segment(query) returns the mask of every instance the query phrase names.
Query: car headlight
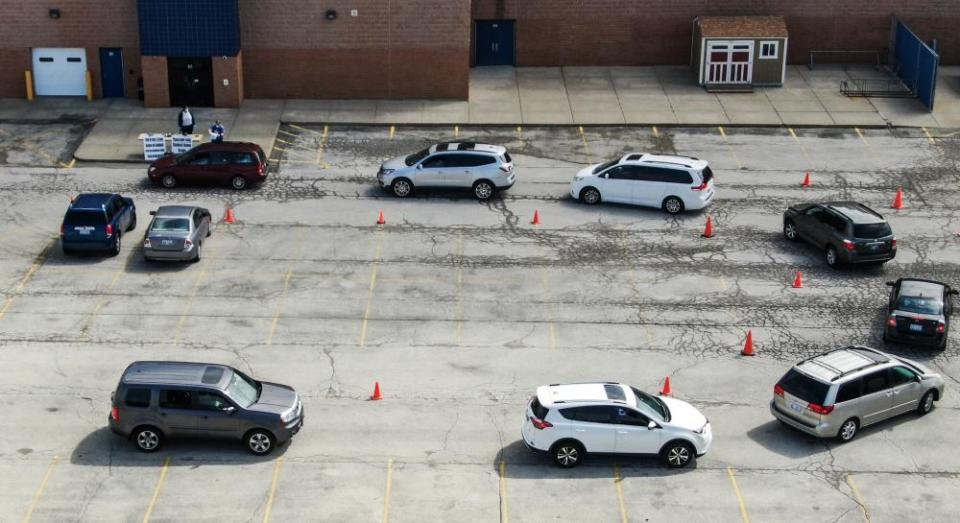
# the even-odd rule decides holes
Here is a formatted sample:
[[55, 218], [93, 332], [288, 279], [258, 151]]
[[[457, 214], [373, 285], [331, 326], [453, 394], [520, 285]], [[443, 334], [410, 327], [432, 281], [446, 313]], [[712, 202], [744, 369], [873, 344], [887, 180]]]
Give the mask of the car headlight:
[[576, 175], [575, 177], [574, 175], [573, 181], [576, 182], [582, 181], [585, 177], [585, 176]]
[[295, 405], [294, 407], [287, 411], [281, 414], [281, 421], [285, 423], [289, 423], [291, 421], [296, 417], [298, 410], [298, 406]]
[[396, 170], [394, 169], [383, 169], [382, 167], [381, 172], [384, 175], [388, 175], [394, 172]]
[[699, 429], [698, 430], [694, 430], [693, 432], [700, 435], [704, 434], [706, 430], [709, 425], [709, 421], [706, 421], [704, 425]]
[[150, 166], [148, 172], [154, 172], [158, 169], [154, 166]]

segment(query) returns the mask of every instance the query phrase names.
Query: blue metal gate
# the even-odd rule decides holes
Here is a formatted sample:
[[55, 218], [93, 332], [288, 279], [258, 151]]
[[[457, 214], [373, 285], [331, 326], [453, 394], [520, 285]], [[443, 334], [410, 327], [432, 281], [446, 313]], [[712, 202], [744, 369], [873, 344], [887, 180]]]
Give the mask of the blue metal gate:
[[890, 60], [890, 65], [893, 71], [929, 110], [933, 110], [939, 60], [939, 54], [916, 35], [897, 17], [893, 17], [891, 33]]

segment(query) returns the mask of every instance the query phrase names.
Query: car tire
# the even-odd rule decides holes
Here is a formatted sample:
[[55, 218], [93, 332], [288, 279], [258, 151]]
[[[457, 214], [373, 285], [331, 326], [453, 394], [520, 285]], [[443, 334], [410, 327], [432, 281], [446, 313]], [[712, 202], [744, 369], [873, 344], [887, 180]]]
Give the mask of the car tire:
[[922, 397], [918, 405], [917, 410], [918, 414], [922, 416], [927, 414], [933, 410], [936, 399], [934, 391], [931, 390], [925, 393]]
[[242, 176], [236, 175], [231, 180], [231, 187], [235, 190], [242, 190], [246, 188], [247, 184], [247, 180]]
[[171, 189], [175, 187], [177, 183], [176, 179], [173, 175], [168, 173], [163, 175], [160, 180], [162, 186], [167, 189]]
[[841, 264], [838, 252], [834, 246], [828, 245], [825, 249], [824, 254], [825, 260], [827, 265], [832, 268], [838, 268]]
[[790, 241], [798, 241], [799, 237], [796, 227], [795, 223], [791, 220], [788, 219], [784, 221], [783, 234], [786, 239]]
[[891, 343], [891, 341], [890, 337], [887, 332], [885, 327], [882, 337], [882, 339], [884, 343]]
[[496, 191], [496, 188], [493, 183], [487, 180], [479, 180], [473, 184], [472, 190], [475, 197], [480, 201], [486, 201], [492, 198]]
[[396, 178], [391, 184], [391, 190], [394, 195], [399, 198], [405, 198], [409, 196], [413, 193], [414, 187], [411, 181], [405, 178]]
[[140, 452], [150, 453], [155, 452], [159, 449], [163, 442], [163, 434], [157, 428], [150, 426], [142, 426], [134, 430], [131, 436], [134, 443]]
[[842, 443], [850, 442], [856, 435], [859, 429], [859, 423], [855, 418], [851, 418], [845, 421], [844, 421], [839, 430], [837, 436], [837, 440]]
[[669, 214], [674, 215], [681, 213], [684, 209], [684, 205], [682, 200], [675, 196], [669, 196], [663, 200], [662, 205], [662, 209]]
[[271, 432], [261, 429], [255, 429], [248, 432], [244, 438], [244, 444], [248, 451], [257, 456], [263, 456], [271, 453], [276, 445], [276, 439]]
[[194, 257], [191, 261], [191, 263], [197, 263], [201, 260], [202, 252], [201, 253], [202, 247], [202, 242], [198, 242], [196, 252]]
[[575, 467], [581, 463], [585, 455], [585, 451], [583, 445], [575, 441], [567, 440], [569, 441], [562, 441], [554, 445], [551, 449], [551, 454], [554, 462], [559, 466], [563, 468], [571, 468]]
[[111, 249], [110, 256], [117, 256], [120, 254], [122, 246], [121, 234], [118, 232], [116, 235], [116, 237]]
[[686, 467], [696, 459], [696, 454], [693, 445], [686, 441], [678, 440], [669, 443], [662, 448], [660, 454], [661, 461], [669, 468], [682, 468]]
[[580, 201], [588, 205], [593, 205], [597, 204], [601, 202], [601, 196], [600, 191], [593, 187], [587, 187], [580, 191]]
[[73, 256], [75, 253], [76, 252], [71, 249], [67, 248], [62, 248], [63, 255], [66, 256]]

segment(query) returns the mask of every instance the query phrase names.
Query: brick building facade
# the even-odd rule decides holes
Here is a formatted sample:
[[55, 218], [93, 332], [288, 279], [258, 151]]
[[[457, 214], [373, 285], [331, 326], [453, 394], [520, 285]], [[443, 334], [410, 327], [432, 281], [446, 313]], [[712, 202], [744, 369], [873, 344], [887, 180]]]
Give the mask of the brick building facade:
[[[784, 15], [790, 33], [789, 62], [804, 63], [810, 50], [884, 50], [888, 45], [891, 15], [896, 14], [924, 39], [937, 39], [943, 64], [960, 64], [960, 1], [951, 0], [808, 0], [799, 3], [782, 0], [210, 0], [192, 0], [196, 4], [209, 3], [212, 9], [231, 1], [238, 7], [239, 50], [228, 55], [206, 57], [212, 75], [214, 106], [235, 106], [245, 98], [467, 98], [470, 67], [476, 63], [477, 20], [511, 20], [510, 62], [522, 66], [689, 64], [693, 18], [708, 15]], [[0, 96], [25, 97], [24, 71], [35, 68], [36, 48], [83, 48], [95, 98], [105, 93], [100, 54], [106, 48], [123, 50], [121, 94], [136, 98], [140, 78], [147, 105], [169, 105], [172, 101], [171, 62], [162, 54], [141, 53], [143, 5], [167, 0], [63, 0], [49, 3], [0, 0]]]

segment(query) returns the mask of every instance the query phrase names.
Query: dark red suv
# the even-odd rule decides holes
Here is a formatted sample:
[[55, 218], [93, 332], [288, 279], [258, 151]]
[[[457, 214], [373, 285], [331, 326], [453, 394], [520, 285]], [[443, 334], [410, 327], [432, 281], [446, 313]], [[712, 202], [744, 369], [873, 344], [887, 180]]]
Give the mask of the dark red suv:
[[265, 181], [267, 176], [267, 159], [261, 147], [253, 143], [231, 142], [201, 144], [182, 154], [165, 156], [153, 162], [148, 169], [148, 176], [151, 181], [159, 184], [166, 188], [172, 188], [180, 184], [229, 185], [237, 190], [241, 190], [252, 184]]

